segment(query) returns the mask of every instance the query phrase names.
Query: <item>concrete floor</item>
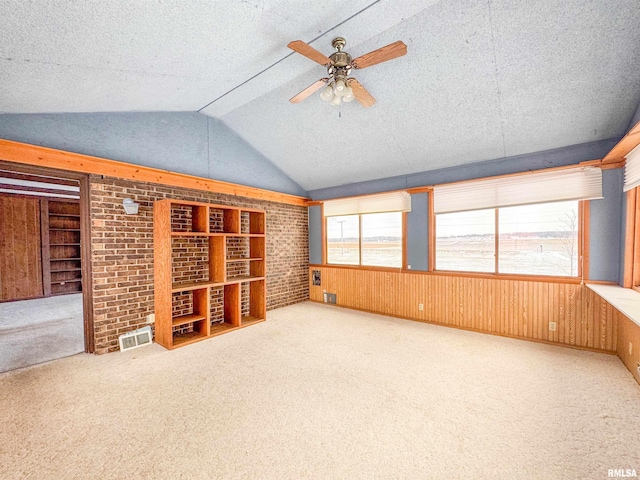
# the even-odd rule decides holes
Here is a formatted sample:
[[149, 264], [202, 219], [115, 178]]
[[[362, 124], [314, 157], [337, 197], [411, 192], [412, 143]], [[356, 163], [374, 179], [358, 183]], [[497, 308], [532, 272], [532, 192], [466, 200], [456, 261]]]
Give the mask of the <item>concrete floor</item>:
[[82, 294], [71, 294], [46, 298], [3, 303], [0, 303], [0, 372], [16, 369], [72, 355], [84, 351], [84, 335]]

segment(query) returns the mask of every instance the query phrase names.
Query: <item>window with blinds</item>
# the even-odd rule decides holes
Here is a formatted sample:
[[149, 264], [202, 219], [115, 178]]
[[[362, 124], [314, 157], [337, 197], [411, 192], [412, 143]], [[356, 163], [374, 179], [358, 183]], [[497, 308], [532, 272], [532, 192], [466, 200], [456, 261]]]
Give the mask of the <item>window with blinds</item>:
[[403, 239], [402, 212], [411, 211], [411, 196], [406, 192], [391, 192], [381, 194], [332, 200], [324, 202], [324, 211], [326, 226], [327, 263], [360, 266], [374, 266], [402, 268], [402, 249]]
[[596, 167], [575, 167], [511, 176], [499, 177], [439, 186], [434, 187], [435, 237], [435, 270], [529, 275], [577, 277], [580, 273], [582, 227], [580, 201], [602, 198], [602, 171]]

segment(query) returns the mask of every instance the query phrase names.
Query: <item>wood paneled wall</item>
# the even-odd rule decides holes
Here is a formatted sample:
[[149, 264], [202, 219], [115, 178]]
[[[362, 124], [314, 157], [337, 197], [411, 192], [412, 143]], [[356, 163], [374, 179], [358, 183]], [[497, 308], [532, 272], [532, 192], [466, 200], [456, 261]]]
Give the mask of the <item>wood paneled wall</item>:
[[[583, 285], [575, 283], [484, 278], [467, 276], [456, 276], [319, 266], [311, 266], [309, 271], [321, 270], [321, 286], [310, 285], [310, 300], [323, 302], [323, 291], [337, 294], [337, 304], [345, 307], [489, 333], [615, 353], [618, 339], [616, 310], [607, 302]], [[556, 331], [549, 331], [549, 322], [556, 322]]]
[[0, 301], [17, 300], [43, 296], [41, 251], [40, 238], [40, 215], [39, 198], [34, 198], [0, 194]]
[[[635, 323], [615, 309], [615, 314], [618, 324], [618, 338], [617, 342], [618, 346], [618, 356], [633, 375], [636, 380], [640, 383], [640, 376], [637, 371], [638, 365], [640, 361], [640, 327]], [[629, 354], [629, 343], [632, 343], [632, 352]]]

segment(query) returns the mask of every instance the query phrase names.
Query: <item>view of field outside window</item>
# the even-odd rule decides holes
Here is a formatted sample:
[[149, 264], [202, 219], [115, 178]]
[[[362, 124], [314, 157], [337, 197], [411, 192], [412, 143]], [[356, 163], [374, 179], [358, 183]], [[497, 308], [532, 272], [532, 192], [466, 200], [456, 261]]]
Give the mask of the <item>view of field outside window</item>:
[[495, 209], [489, 209], [436, 215], [436, 269], [475, 272], [494, 272], [495, 268]]
[[360, 265], [360, 244], [362, 248], [362, 265], [402, 268], [402, 212], [391, 212], [390, 213], [362, 214], [362, 241], [360, 241], [360, 215], [354, 215], [327, 217], [327, 263], [337, 264]]
[[[556, 276], [578, 276], [578, 201], [569, 201], [544, 204], [500, 208], [498, 228], [499, 238], [498, 254], [499, 260], [498, 273]], [[476, 272], [494, 272], [495, 226], [495, 209], [486, 210], [436, 215], [436, 269]]]

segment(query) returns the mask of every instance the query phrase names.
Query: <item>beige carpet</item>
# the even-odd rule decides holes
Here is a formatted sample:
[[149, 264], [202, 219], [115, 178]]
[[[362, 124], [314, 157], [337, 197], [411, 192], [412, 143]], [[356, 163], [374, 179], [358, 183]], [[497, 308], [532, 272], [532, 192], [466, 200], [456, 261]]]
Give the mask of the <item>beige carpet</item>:
[[171, 352], [156, 345], [103, 356], [79, 355], [0, 375], [0, 479], [69, 479], [295, 479], [304, 478], [343, 479], [375, 478], [380, 479], [605, 479], [610, 468], [634, 468], [640, 473], [640, 388], [617, 357], [502, 338], [346, 310], [307, 302], [269, 312], [267, 322]]

